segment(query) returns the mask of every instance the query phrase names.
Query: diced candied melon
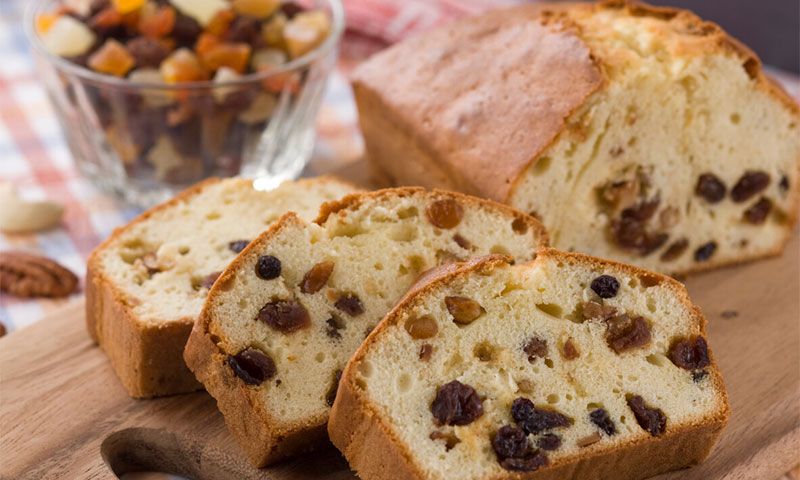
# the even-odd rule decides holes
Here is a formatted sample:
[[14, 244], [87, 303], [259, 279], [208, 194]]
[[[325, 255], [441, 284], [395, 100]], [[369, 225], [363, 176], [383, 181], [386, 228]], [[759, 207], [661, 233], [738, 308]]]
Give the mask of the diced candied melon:
[[113, 39], [109, 39], [95, 52], [88, 58], [88, 66], [94, 70], [103, 73], [121, 77], [125, 75], [135, 64], [135, 60], [125, 46]]
[[312, 50], [322, 43], [330, 32], [330, 20], [327, 14], [322, 11], [306, 11], [298, 14], [291, 20], [286, 25], [283, 31], [283, 36], [288, 52], [292, 58], [296, 58], [305, 54]]
[[221, 0], [170, 0], [173, 5], [182, 13], [196, 20], [200, 25], [205, 27], [219, 11], [227, 9], [229, 5], [227, 1]]
[[55, 12], [49, 12], [47, 13], [43, 13], [36, 16], [35, 25], [36, 31], [41, 35], [45, 34], [53, 25], [60, 16], [60, 14]]
[[207, 80], [209, 75], [197, 56], [190, 50], [186, 48], [181, 48], [174, 52], [161, 63], [160, 70], [165, 82], [169, 84]]
[[203, 32], [198, 38], [194, 45], [194, 49], [197, 54], [201, 57], [206, 54], [214, 47], [220, 44], [220, 41], [218, 37], [209, 33]]
[[206, 53], [201, 56], [202, 61], [206, 68], [213, 71], [224, 66], [228, 67], [239, 73], [243, 73], [246, 70], [251, 51], [251, 47], [244, 43], [221, 43], [210, 48]]
[[264, 19], [268, 17], [278, 9], [281, 3], [280, 0], [233, 0], [232, 5], [234, 10], [241, 15], [245, 15], [260, 19]]
[[72, 57], [84, 54], [88, 51], [95, 42], [96, 36], [86, 25], [72, 17], [67, 15], [63, 15], [58, 18], [41, 38], [43, 44], [46, 50], [52, 54], [64, 57]]

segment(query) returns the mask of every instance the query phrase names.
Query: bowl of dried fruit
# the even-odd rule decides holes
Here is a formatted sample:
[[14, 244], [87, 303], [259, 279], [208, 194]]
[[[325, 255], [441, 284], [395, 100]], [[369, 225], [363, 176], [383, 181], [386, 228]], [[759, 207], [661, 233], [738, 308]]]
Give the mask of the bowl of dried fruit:
[[335, 65], [344, 20], [340, 0], [314, 0], [291, 2], [279, 0], [33, 0], [26, 13], [26, 29], [43, 80], [79, 170], [99, 186], [135, 204], [146, 206], [162, 201], [184, 187], [206, 177], [243, 175], [257, 178], [258, 186], [266, 189], [299, 175], [310, 157], [314, 140], [314, 122], [327, 78]]

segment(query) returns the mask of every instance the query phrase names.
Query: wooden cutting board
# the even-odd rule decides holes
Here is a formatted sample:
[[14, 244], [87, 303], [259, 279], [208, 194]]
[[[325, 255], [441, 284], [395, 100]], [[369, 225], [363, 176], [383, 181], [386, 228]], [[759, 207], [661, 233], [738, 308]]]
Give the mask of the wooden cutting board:
[[[0, 340], [0, 479], [90, 479], [111, 478], [130, 471], [152, 470], [174, 473], [194, 479], [349, 480], [356, 478], [331, 445], [320, 447], [319, 452], [260, 471], [249, 466], [226, 429], [212, 398], [202, 392], [153, 400], [132, 400], [124, 393], [103, 353], [91, 342], [85, 330], [82, 302]], [[694, 300], [702, 307], [709, 320], [709, 340], [723, 372], [730, 395], [732, 414], [731, 421], [713, 455], [700, 467], [658, 477], [658, 480], [775, 479], [798, 463], [800, 448], [800, 285], [798, 263], [798, 238], [796, 234], [783, 256], [693, 277], [686, 282]]]

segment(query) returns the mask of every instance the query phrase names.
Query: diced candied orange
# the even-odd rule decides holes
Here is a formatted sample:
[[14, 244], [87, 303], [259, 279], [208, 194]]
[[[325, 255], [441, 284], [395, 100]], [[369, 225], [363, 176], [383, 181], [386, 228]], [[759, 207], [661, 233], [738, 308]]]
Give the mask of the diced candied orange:
[[201, 57], [208, 53], [211, 49], [220, 43], [219, 38], [209, 33], [203, 32], [198, 38], [195, 44], [194, 49], [197, 54]]
[[318, 11], [307, 11], [298, 14], [287, 23], [283, 31], [283, 35], [287, 50], [292, 58], [296, 58], [305, 54], [312, 50], [322, 43], [328, 35], [330, 30], [330, 20], [328, 16], [325, 12], [317, 10]]
[[222, 36], [227, 31], [235, 17], [234, 12], [228, 9], [224, 9], [217, 12], [211, 19], [205, 29], [205, 31], [213, 35]]
[[141, 9], [138, 22], [138, 30], [142, 35], [153, 38], [159, 38], [168, 35], [174, 28], [176, 17], [176, 11], [171, 7], [166, 5], [159, 6], [151, 2], [149, 2]]
[[171, 84], [207, 80], [209, 75], [198, 58], [192, 51], [186, 48], [180, 48], [174, 52], [162, 62], [160, 69], [165, 82]]
[[214, 46], [210, 49], [201, 57], [204, 65], [210, 70], [216, 70], [221, 67], [228, 67], [239, 73], [243, 73], [246, 69], [248, 64], [251, 48], [248, 44], [242, 43], [223, 43]]
[[234, 10], [239, 14], [261, 19], [267, 18], [279, 8], [281, 4], [281, 0], [233, 0], [232, 5]]
[[113, 5], [120, 13], [124, 14], [128, 13], [133, 12], [140, 9], [144, 5], [146, 0], [112, 0]]
[[60, 16], [59, 13], [52, 12], [50, 13], [44, 13], [37, 15], [36, 20], [36, 31], [41, 35], [47, 32], [53, 25]]
[[123, 45], [115, 40], [109, 39], [95, 52], [88, 58], [88, 66], [94, 70], [99, 72], [122, 77], [135, 65], [135, 61], [133, 57]]
[[265, 43], [269, 46], [280, 48], [284, 48], [285, 46], [283, 35], [283, 31], [288, 21], [287, 17], [281, 12], [277, 12], [270, 20], [263, 24], [261, 32], [261, 35]]
[[90, 27], [97, 31], [107, 31], [119, 25], [122, 21], [122, 16], [114, 7], [108, 7], [100, 11], [90, 18], [88, 23]]

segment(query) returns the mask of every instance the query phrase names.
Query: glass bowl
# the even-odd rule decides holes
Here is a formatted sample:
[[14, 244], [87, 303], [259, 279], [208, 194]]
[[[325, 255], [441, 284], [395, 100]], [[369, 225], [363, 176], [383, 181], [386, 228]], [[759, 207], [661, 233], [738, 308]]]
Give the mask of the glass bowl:
[[229, 177], [238, 175], [255, 178], [256, 189], [269, 189], [288, 179], [298, 177], [311, 156], [314, 143], [314, 121], [320, 105], [327, 78], [335, 66], [344, 21], [341, 0], [312, 0], [300, 3], [305, 7], [327, 11], [331, 21], [330, 33], [323, 43], [310, 52], [267, 71], [260, 71], [222, 82], [208, 81], [167, 85], [147, 78], [133, 79], [103, 75], [46, 51], [34, 26], [37, 14], [54, 9], [59, 0], [32, 0], [26, 10], [25, 27], [39, 71], [79, 170], [97, 186], [135, 205], [147, 207], [165, 200], [189, 185], [211, 176]]

